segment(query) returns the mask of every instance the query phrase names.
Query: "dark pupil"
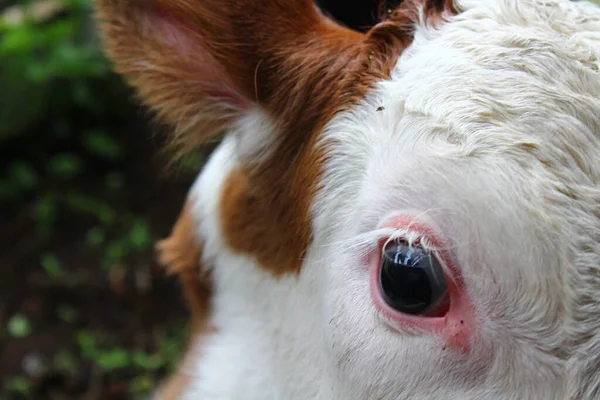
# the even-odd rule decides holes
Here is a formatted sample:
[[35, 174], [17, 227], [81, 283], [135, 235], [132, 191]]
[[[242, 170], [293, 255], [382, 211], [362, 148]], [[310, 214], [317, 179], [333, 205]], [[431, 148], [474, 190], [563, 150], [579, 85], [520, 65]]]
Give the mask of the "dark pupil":
[[401, 312], [409, 314], [423, 314], [436, 299], [435, 297], [445, 292], [445, 285], [435, 258], [423, 249], [419, 247], [412, 247], [405, 243], [389, 243], [386, 247], [383, 254], [380, 280], [382, 292], [385, 301], [392, 307]]

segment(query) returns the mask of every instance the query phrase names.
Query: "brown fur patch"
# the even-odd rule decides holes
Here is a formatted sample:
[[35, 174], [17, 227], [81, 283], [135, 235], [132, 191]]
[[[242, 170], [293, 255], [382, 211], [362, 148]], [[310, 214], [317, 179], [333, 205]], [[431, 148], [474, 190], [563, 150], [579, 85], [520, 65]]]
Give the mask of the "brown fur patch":
[[[272, 104], [274, 115], [283, 115], [279, 126], [282, 139], [266, 161], [251, 168], [234, 170], [230, 175], [223, 191], [221, 200], [222, 228], [229, 245], [236, 251], [253, 255], [263, 267], [278, 275], [299, 271], [311, 238], [312, 228], [310, 211], [320, 178], [324, 156], [316, 144], [325, 125], [339, 112], [349, 108], [364, 97], [377, 81], [387, 79], [399, 56], [412, 40], [412, 30], [417, 17], [416, 0], [402, 5], [386, 20], [363, 37], [341, 31], [322, 36], [318, 47], [290, 48], [280, 67], [282, 81], [291, 89], [274, 93]], [[433, 17], [436, 5], [429, 1], [425, 11]], [[294, 64], [287, 66], [288, 60], [293, 60]]]
[[210, 309], [211, 286], [210, 281], [210, 276], [206, 270], [201, 267], [201, 258], [203, 247], [195, 232], [197, 223], [191, 212], [192, 202], [190, 198], [186, 203], [169, 237], [157, 243], [156, 248], [158, 255], [158, 262], [165, 267], [168, 273], [178, 277], [183, 288], [186, 299], [191, 308], [194, 325], [205, 325]]
[[444, 13], [455, 11], [450, 0], [408, 0], [390, 12], [383, 22], [364, 35], [339, 26], [322, 15], [311, 0], [145, 0], [97, 0], [105, 43], [120, 72], [128, 77], [145, 101], [156, 109], [160, 117], [178, 127], [179, 139], [187, 148], [210, 139], [229, 127], [255, 103], [269, 114], [277, 129], [268, 157], [260, 161], [242, 160], [242, 166], [231, 174], [222, 195], [221, 218], [223, 232], [229, 245], [236, 251], [254, 256], [263, 267], [278, 275], [299, 270], [311, 237], [312, 228], [310, 210], [320, 177], [325, 155], [315, 146], [324, 127], [335, 115], [362, 100], [376, 82], [387, 78], [402, 51], [411, 43], [413, 31], [421, 7], [429, 18], [435, 20]]
[[167, 379], [157, 392], [157, 399], [177, 399], [181, 397], [185, 389], [190, 382], [190, 378], [187, 372], [192, 369], [192, 364], [197, 356], [195, 350], [199, 347], [199, 343], [211, 330], [209, 319], [210, 315], [212, 287], [209, 273], [201, 267], [202, 245], [195, 233], [196, 222], [191, 211], [192, 205], [192, 200], [188, 200], [183, 209], [169, 237], [157, 243], [156, 247], [159, 263], [165, 267], [168, 273], [178, 276], [192, 314], [191, 339], [186, 355], [177, 372]]

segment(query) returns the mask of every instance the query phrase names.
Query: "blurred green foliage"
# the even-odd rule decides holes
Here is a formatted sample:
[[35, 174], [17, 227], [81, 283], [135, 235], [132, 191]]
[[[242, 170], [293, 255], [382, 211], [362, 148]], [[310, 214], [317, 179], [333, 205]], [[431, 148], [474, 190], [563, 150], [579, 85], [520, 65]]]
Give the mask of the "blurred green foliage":
[[[98, 262], [84, 267], [95, 269], [91, 279], [101, 276], [105, 290], [119, 292], [126, 276], [136, 275], [140, 266], [146, 267], [153, 258], [152, 247], [158, 235], [148, 218], [148, 212], [136, 206], [145, 201], [146, 180], [158, 180], [143, 162], [133, 161], [140, 153], [140, 136], [150, 142], [150, 129], [141, 122], [139, 107], [132, 99], [132, 92], [112, 70], [100, 47], [92, 16], [91, 0], [0, 0], [0, 205], [0, 218], [4, 220], [0, 232], [16, 232], [19, 226], [21, 238], [6, 237], [16, 244], [0, 248], [0, 265], [9, 253], [33, 255], [34, 269], [44, 277], [44, 287], [77, 288], [73, 278], [81, 267], [62, 251], [64, 234]], [[61, 303], [56, 308], [56, 318], [76, 333], [68, 346], [54, 349], [49, 368], [52, 372], [75, 376], [86, 365], [101, 372], [107, 382], [126, 379], [126, 389], [132, 399], [144, 396], [166, 372], [170, 371], [181, 352], [185, 334], [183, 326], [172, 321], [165, 323], [178, 329], [155, 328], [159, 335], [145, 341], [145, 345], [134, 345], [125, 337], [117, 337], [108, 330], [82, 328], [79, 324], [86, 315], [85, 304]], [[22, 341], [32, 339], [44, 324], [18, 305], [0, 312], [0, 340]], [[24, 374], [4, 378], [0, 388], [12, 398], [35, 398], [33, 384]], [[193, 171], [202, 163], [202, 159], [188, 158], [181, 168]]]
[[[51, 237], [62, 210], [87, 216], [95, 222], [87, 233], [88, 245], [104, 252], [103, 264], [108, 268], [130, 254], [149, 251], [154, 239], [146, 222], [133, 213], [120, 213], [115, 207], [126, 180], [123, 165], [129, 153], [127, 138], [121, 137], [124, 126], [133, 118], [134, 108], [130, 102], [131, 93], [112, 71], [100, 48], [91, 16], [91, 3], [87, 0], [39, 0], [35, 2], [8, 2], [4, 0], [4, 11], [0, 24], [0, 142], [27, 143], [27, 149], [11, 152], [2, 158], [7, 162], [0, 176], [0, 200], [17, 207], [23, 204], [30, 204], [30, 215], [39, 238]], [[61, 262], [52, 254], [45, 254], [41, 260], [41, 266], [50, 276], [59, 277], [62, 273]], [[80, 182], [89, 180], [91, 174], [96, 182], [100, 174], [104, 178], [93, 187], [102, 195], [80, 190]], [[54, 10], [40, 20], [35, 11], [40, 4]]]
[[[95, 32], [90, 16], [90, 4], [88, 0], [63, 0], [59, 3], [46, 3], [48, 8], [54, 4], [56, 17], [41, 21], [36, 17], [34, 5], [44, 4], [39, 2], [34, 3], [12, 2], [12, 8], [5, 8], [4, 16], [0, 21], [0, 85], [2, 92], [0, 99], [0, 140], [19, 133], [47, 117], [49, 113], [57, 117], [49, 127], [50, 133], [65, 134], [69, 127], [69, 121], [64, 118], [74, 108], [83, 108], [99, 115], [117, 111], [113, 102], [106, 102], [106, 96], [114, 100], [114, 90], [123, 90], [112, 78], [109, 65], [99, 49]], [[106, 83], [112, 80], [112, 85], [105, 86], [101, 97], [94, 85], [98, 81]], [[13, 10], [19, 11], [21, 18], [15, 21]]]
[[113, 346], [101, 345], [102, 340], [97, 334], [87, 331], [80, 331], [77, 336], [77, 341], [79, 345], [82, 356], [96, 365], [102, 370], [108, 372], [134, 368], [137, 370], [149, 373], [155, 372], [165, 368], [169, 368], [177, 361], [183, 340], [181, 333], [168, 333], [161, 337], [157, 352], [149, 353], [142, 350], [132, 350], [117, 346]]
[[[111, 69], [99, 46], [91, 16], [91, 3], [87, 0], [42, 0], [25, 2], [1, 0], [0, 8], [0, 145], [6, 144], [9, 137], [15, 143], [27, 142], [27, 149], [18, 154], [10, 153], [3, 157], [5, 165], [0, 181], [0, 201], [21, 202], [36, 195], [38, 200], [34, 207], [34, 217], [39, 223], [38, 228], [42, 231], [56, 220], [56, 209], [60, 201], [65, 201], [88, 212], [96, 203], [77, 194], [71, 194], [62, 199], [49, 192], [40, 196], [40, 189], [62, 186], [80, 177], [89, 167], [90, 162], [99, 159], [115, 162], [124, 152], [121, 142], [109, 133], [117, 121], [125, 121], [133, 114], [129, 91]], [[112, 173], [108, 186], [114, 189], [122, 179], [118, 173]], [[102, 205], [95, 213], [104, 219], [111, 218], [110, 213]], [[53, 11], [39, 12], [40, 6]]]

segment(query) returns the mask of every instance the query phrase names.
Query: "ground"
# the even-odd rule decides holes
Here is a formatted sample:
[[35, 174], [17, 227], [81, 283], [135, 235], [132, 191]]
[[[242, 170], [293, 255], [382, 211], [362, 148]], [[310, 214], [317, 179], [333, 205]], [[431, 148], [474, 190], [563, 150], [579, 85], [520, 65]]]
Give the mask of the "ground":
[[[168, 234], [181, 207], [194, 173], [165, 173], [166, 160], [160, 151], [162, 145], [145, 122], [136, 121], [124, 129], [134, 146], [123, 145], [128, 157], [117, 162], [89, 166], [82, 175], [62, 187], [55, 182], [46, 190], [39, 190], [20, 206], [3, 203], [0, 212], [0, 399], [134, 399], [144, 395], [174, 365], [185, 342], [187, 313], [177, 282], [166, 276], [154, 260], [152, 242]], [[0, 148], [0, 159], [6, 160], [19, 152], [20, 160], [36, 158], [22, 154], [30, 137], [24, 135]], [[51, 230], [39, 219], [49, 189], [51, 196], [62, 198], [67, 206], [55, 206]], [[121, 186], [112, 191], [102, 184], [107, 171], [120, 170]]]

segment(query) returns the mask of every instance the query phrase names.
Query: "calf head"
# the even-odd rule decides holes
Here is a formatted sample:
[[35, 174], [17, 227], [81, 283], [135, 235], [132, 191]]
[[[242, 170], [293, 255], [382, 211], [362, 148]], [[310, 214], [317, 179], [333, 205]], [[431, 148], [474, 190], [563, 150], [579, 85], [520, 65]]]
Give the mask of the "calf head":
[[588, 3], [557, 0], [409, 0], [385, 11], [380, 23], [364, 34], [345, 29], [323, 15], [310, 0], [96, 0], [108, 55], [160, 119], [174, 126], [173, 144], [184, 150], [217, 138], [223, 139], [198, 178], [171, 237], [159, 244], [161, 260], [180, 276], [194, 314], [193, 339], [180, 371], [158, 393], [159, 398], [245, 399], [591, 399], [600, 397], [600, 186], [600, 10]]

